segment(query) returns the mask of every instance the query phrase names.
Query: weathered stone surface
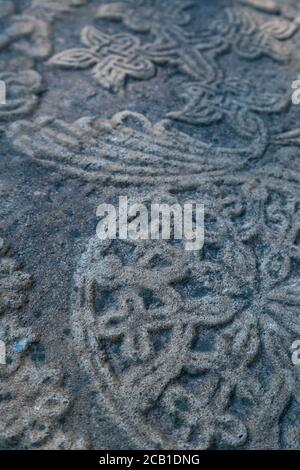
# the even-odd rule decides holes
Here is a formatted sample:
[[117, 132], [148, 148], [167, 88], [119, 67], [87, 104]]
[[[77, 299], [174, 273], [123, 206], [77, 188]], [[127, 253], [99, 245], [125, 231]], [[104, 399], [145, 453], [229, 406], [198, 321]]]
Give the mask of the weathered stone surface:
[[[6, 343], [7, 363], [0, 366], [1, 449], [136, 449], [220, 449], [300, 448], [299, 366], [293, 364], [291, 346], [300, 336], [300, 253], [299, 248], [300, 182], [298, 105], [291, 105], [292, 83], [299, 75], [300, 9], [296, 0], [219, 0], [203, 2], [184, 0], [0, 0], [0, 78], [7, 86], [7, 103], [0, 106], [0, 339]], [[173, 241], [100, 241], [96, 236], [96, 207], [101, 203], [117, 203], [120, 194], [143, 203], [199, 201], [205, 205], [205, 245], [199, 252], [189, 252]]]

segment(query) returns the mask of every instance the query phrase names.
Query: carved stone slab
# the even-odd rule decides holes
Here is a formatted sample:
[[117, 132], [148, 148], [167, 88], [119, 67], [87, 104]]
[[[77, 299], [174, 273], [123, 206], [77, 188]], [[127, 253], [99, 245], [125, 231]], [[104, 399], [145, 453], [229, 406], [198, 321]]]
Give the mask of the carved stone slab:
[[[293, 82], [299, 78], [300, 9], [297, 0], [218, 0], [211, 2], [179, 0], [0, 0], [0, 82], [6, 86], [5, 101], [0, 106], [0, 340], [6, 345], [6, 364], [0, 364], [0, 449], [293, 449], [300, 449], [299, 367], [292, 362], [292, 343], [300, 338], [300, 163], [299, 107], [292, 103]], [[185, 251], [183, 243], [171, 241], [99, 240], [96, 236], [96, 208], [101, 203], [116, 204], [120, 195], [136, 202], [204, 203], [205, 210], [205, 244], [198, 252]]]

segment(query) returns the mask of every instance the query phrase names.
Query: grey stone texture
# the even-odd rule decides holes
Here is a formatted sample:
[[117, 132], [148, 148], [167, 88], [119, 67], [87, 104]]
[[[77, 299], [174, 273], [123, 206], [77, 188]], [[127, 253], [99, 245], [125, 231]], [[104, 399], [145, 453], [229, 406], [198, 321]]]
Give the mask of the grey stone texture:
[[[297, 0], [0, 0], [0, 78], [7, 86], [7, 104], [0, 104], [0, 339], [6, 343], [6, 365], [0, 365], [0, 449], [300, 449], [299, 366], [293, 364], [291, 345], [300, 338], [300, 145], [299, 106], [291, 104], [292, 84], [300, 74], [300, 8]], [[205, 244], [199, 252], [185, 251], [183, 243], [172, 241], [100, 241], [96, 236], [96, 207], [102, 203], [117, 204], [119, 196], [126, 196], [132, 201], [182, 203], [192, 200], [205, 204]]]

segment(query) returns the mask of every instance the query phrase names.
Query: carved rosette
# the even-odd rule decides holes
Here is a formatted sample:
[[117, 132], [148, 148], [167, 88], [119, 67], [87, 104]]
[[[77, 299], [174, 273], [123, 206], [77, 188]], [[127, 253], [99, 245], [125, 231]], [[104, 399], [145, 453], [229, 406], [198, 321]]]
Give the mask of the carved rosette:
[[[202, 180], [193, 195], [193, 200], [205, 200], [206, 214], [205, 246], [201, 252], [189, 253], [180, 243], [148, 241], [101, 241], [96, 238], [90, 240], [76, 271], [72, 310], [74, 345], [82, 363], [97, 386], [99, 404], [104, 403], [116, 421], [139, 447], [147, 448], [192, 449], [239, 447], [255, 448], [261, 444], [280, 447], [282, 438], [281, 420], [287, 404], [292, 400], [298, 400], [297, 373], [290, 362], [289, 349], [293, 339], [299, 331], [299, 281], [297, 270], [300, 253], [298, 245], [299, 229], [299, 203], [293, 185], [281, 191], [276, 180], [262, 177], [253, 179], [240, 176], [221, 180]], [[174, 191], [179, 202], [184, 200], [185, 191]], [[261, 378], [273, 370], [270, 382]]]

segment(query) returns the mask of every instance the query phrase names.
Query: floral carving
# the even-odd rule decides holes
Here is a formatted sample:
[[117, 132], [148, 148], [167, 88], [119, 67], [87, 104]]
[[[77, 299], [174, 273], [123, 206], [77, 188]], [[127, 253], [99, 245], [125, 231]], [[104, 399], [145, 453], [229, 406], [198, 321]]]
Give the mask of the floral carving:
[[212, 30], [223, 36], [228, 43], [237, 54], [244, 59], [253, 60], [265, 55], [270, 57], [278, 61], [284, 61], [288, 56], [289, 50], [282, 42], [292, 37], [298, 28], [295, 24], [287, 20], [279, 19], [272, 20], [265, 23], [260, 23], [256, 17], [246, 9], [240, 8], [225, 8], [226, 19], [222, 20], [218, 20], [212, 26]]
[[72, 49], [58, 54], [51, 58], [49, 63], [51, 64], [74, 68], [88, 68], [92, 66], [92, 74], [103, 87], [112, 91], [117, 92], [121, 89], [128, 77], [132, 77], [138, 79], [148, 79], [154, 76], [155, 72], [155, 68], [151, 62], [143, 57], [140, 48], [140, 41], [133, 36], [126, 34], [118, 34], [113, 36], [107, 35], [90, 26], [83, 29], [81, 36], [82, 41], [89, 49]]
[[5, 309], [11, 310], [15, 310], [21, 307], [26, 299], [26, 292], [31, 285], [32, 281], [30, 275], [20, 272], [20, 263], [18, 263], [9, 258], [1, 257], [0, 262], [0, 277], [1, 281], [0, 302], [0, 313], [3, 313]]
[[36, 72], [32, 70], [26, 70], [19, 72], [0, 72], [0, 80], [4, 81], [6, 85], [6, 104], [0, 106], [0, 120], [12, 120], [23, 116], [29, 113], [34, 109], [38, 102], [38, 96], [42, 90], [41, 81], [41, 76]]
[[32, 366], [24, 366], [9, 380], [5, 380], [1, 379], [0, 388], [1, 403], [0, 407], [3, 425], [1, 427], [0, 440], [2, 448], [10, 447], [11, 448], [15, 445], [21, 445], [22, 448], [33, 448], [43, 444], [52, 433], [55, 420], [59, 418], [65, 412], [69, 405], [69, 399], [60, 389], [62, 384], [62, 380], [57, 370], [44, 368], [40, 370]]
[[60, 418], [70, 406], [70, 400], [62, 385], [62, 375], [57, 369], [53, 369], [43, 366], [37, 366], [30, 360], [30, 347], [40, 339], [29, 327], [21, 327], [14, 312], [23, 308], [28, 300], [28, 294], [32, 285], [32, 279], [30, 275], [23, 272], [20, 264], [8, 256], [8, 248], [5, 244], [0, 249], [0, 339], [6, 343], [6, 365], [0, 365], [0, 406], [1, 418], [0, 445], [1, 449], [24, 448], [37, 448], [46, 444], [55, 433], [56, 420]]
[[[290, 345], [300, 332], [299, 309], [300, 228], [298, 187], [290, 181], [299, 181], [299, 172], [289, 160], [284, 171], [276, 159], [265, 154], [269, 144], [300, 146], [300, 129], [269, 130], [261, 117], [264, 113], [281, 112], [287, 104], [287, 97], [274, 93], [262, 93], [250, 82], [226, 76], [217, 58], [224, 52], [234, 53], [243, 61], [268, 57], [278, 62], [289, 58], [288, 41], [299, 29], [297, 2], [242, 0], [231, 2], [239, 7], [225, 9], [223, 16], [200, 31], [183, 28], [191, 22], [190, 2], [146, 1], [103, 3], [98, 9], [96, 19], [119, 21], [134, 33], [144, 33], [143, 42], [133, 34], [108, 34], [91, 27], [83, 28], [81, 36], [83, 47], [68, 50], [52, 56], [51, 65], [90, 70], [102, 87], [113, 92], [121, 91], [129, 78], [147, 80], [155, 76], [157, 66], [166, 64], [176, 68], [184, 85], [185, 106], [168, 114], [166, 119], [153, 123], [141, 114], [125, 111], [107, 119], [84, 117], [71, 122], [55, 117], [43, 116], [3, 126], [10, 145], [40, 164], [90, 182], [157, 185], [169, 189], [175, 203], [191, 198], [204, 202], [206, 211], [205, 244], [201, 252], [192, 255], [173, 242], [149, 243], [90, 240], [75, 272], [72, 311], [74, 346], [94, 386], [101, 407], [104, 403], [111, 416], [138, 447], [193, 449], [222, 448], [277, 448], [296, 445], [290, 423], [283, 423], [293, 403], [299, 404], [299, 380], [290, 360]], [[0, 439], [2, 448], [85, 448], [88, 443], [56, 431], [57, 420], [69, 409], [70, 401], [59, 372], [47, 367], [36, 367], [29, 359], [29, 348], [39, 339], [31, 329], [20, 326], [13, 313], [26, 304], [31, 278], [6, 253], [0, 260], [0, 336], [7, 339], [9, 364], [0, 370], [0, 405], [3, 423]], [[42, 90], [40, 77], [27, 59], [44, 59], [51, 54], [51, 21], [79, 6], [87, 4], [88, 0], [33, 0], [21, 15], [14, 15], [13, 2], [0, 2], [0, 12], [10, 20], [0, 36], [0, 49], [18, 50], [26, 56], [19, 72], [10, 67], [0, 75], [8, 87], [7, 105], [0, 108], [0, 120], [13, 120], [33, 111]], [[244, 141], [229, 147], [204, 142], [192, 129], [173, 121], [199, 125], [210, 125], [225, 119]]]
[[188, 33], [180, 28], [174, 27], [172, 31], [168, 31], [166, 34], [160, 35], [156, 41], [149, 45], [145, 46], [145, 51], [147, 55], [154, 63], [161, 64], [167, 64], [178, 67], [183, 73], [194, 79], [206, 80], [212, 82], [218, 78], [220, 74], [220, 70], [215, 59], [219, 54], [227, 49], [227, 45], [219, 35], [208, 32], [196, 35]]
[[224, 50], [227, 46], [221, 37], [207, 30], [200, 34], [189, 33], [182, 27], [190, 22], [191, 16], [187, 10], [194, 4], [190, 2], [184, 4], [178, 1], [170, 3], [166, 1], [157, 3], [152, 1], [144, 3], [138, 10], [133, 4], [118, 3], [100, 6], [96, 17], [103, 19], [122, 20], [129, 29], [140, 32], [152, 32], [155, 37], [155, 41], [143, 48], [144, 54], [155, 63], [160, 64], [167, 64], [176, 66], [184, 73], [195, 79], [215, 79], [218, 75], [217, 66], [214, 61], [215, 57]]
[[[300, 332], [299, 314], [299, 278], [294, 266], [300, 259], [299, 245], [298, 200], [293, 194], [293, 187], [280, 190], [276, 180], [238, 177], [223, 178], [221, 186], [218, 180], [203, 180], [192, 196], [206, 202], [206, 227], [205, 244], [201, 253], [191, 257], [181, 246], [166, 242], [159, 244], [132, 242], [91, 240], [79, 264], [75, 278], [73, 326], [77, 341], [75, 346], [99, 388], [99, 401], [105, 402], [117, 421], [140, 447], [159, 446], [164, 448], [197, 449], [247, 446], [252, 449], [260, 445], [280, 447], [281, 419], [292, 398], [298, 400], [297, 377], [289, 357], [289, 348], [293, 337]], [[261, 380], [265, 370], [275, 372], [271, 384]], [[188, 197], [179, 189], [173, 191], [174, 197]]]
[[225, 12], [226, 18], [215, 21], [205, 31], [196, 34], [187, 32], [182, 26], [190, 22], [191, 16], [184, 10], [192, 6], [188, 4], [176, 3], [175, 8], [170, 10], [170, 6], [167, 2], [157, 7], [151, 2], [137, 9], [132, 4], [116, 3], [100, 6], [96, 17], [103, 19], [122, 20], [129, 29], [140, 32], [152, 31], [156, 40], [143, 48], [147, 56], [153, 63], [174, 65], [193, 79], [213, 83], [223, 78], [222, 73], [216, 62], [216, 57], [231, 48], [243, 59], [256, 59], [264, 55], [280, 61], [286, 59], [289, 51], [282, 43], [296, 32], [298, 27], [291, 21], [280, 19], [273, 19], [265, 23], [261, 23], [256, 16], [244, 8], [226, 8]]
[[97, 18], [122, 21], [129, 29], [140, 32], [152, 32], [155, 38], [153, 42], [142, 46], [139, 40], [129, 35], [120, 34], [109, 36], [91, 27], [84, 28], [81, 37], [82, 41], [89, 49], [78, 48], [65, 51], [56, 55], [50, 60], [51, 64], [77, 68], [92, 68], [92, 73], [104, 88], [116, 91], [122, 89], [128, 76], [140, 79], [148, 79], [154, 76], [155, 72], [154, 64], [168, 64], [177, 67], [192, 79], [210, 84], [212, 89], [219, 86], [219, 81], [223, 80], [223, 75], [216, 61], [217, 56], [231, 48], [244, 59], [256, 59], [263, 55], [269, 56], [276, 60], [282, 60], [286, 58], [288, 50], [281, 43], [297, 32], [297, 26], [292, 22], [280, 19], [273, 20], [266, 23], [260, 23], [256, 17], [244, 8], [229, 8], [225, 10], [226, 18], [214, 22], [203, 32], [196, 34], [188, 32], [181, 27], [190, 22], [190, 15], [186, 10], [192, 5], [179, 3], [171, 6], [166, 2], [157, 9], [152, 2], [146, 3], [137, 8], [131, 3], [114, 3], [100, 6], [97, 13]]
[[[228, 413], [222, 414], [222, 402], [220, 402], [220, 394], [216, 383], [208, 386], [205, 395], [198, 399], [183, 387], [179, 386], [170, 386], [165, 395], [163, 402], [164, 409], [171, 426], [177, 427], [176, 436], [179, 448], [186, 449], [188, 442], [193, 440], [193, 435], [197, 434], [197, 448], [203, 450], [211, 448], [216, 440], [225, 447], [239, 447], [246, 441], [248, 433], [246, 427], [241, 420], [233, 414]], [[216, 396], [212, 399], [213, 392], [216, 392]]]
[[207, 125], [218, 122], [227, 117], [231, 126], [242, 136], [251, 136], [257, 132], [257, 117], [253, 113], [272, 113], [281, 111], [289, 104], [289, 97], [278, 94], [262, 92], [256, 89], [251, 83], [246, 80], [234, 79], [226, 79], [212, 84], [197, 82], [186, 84], [183, 96], [186, 102], [186, 104], [182, 111], [171, 112], [167, 115], [172, 118], [194, 124]]

